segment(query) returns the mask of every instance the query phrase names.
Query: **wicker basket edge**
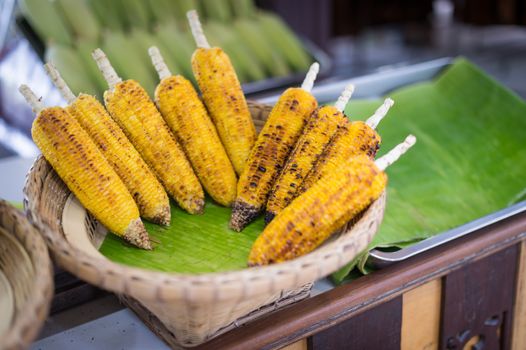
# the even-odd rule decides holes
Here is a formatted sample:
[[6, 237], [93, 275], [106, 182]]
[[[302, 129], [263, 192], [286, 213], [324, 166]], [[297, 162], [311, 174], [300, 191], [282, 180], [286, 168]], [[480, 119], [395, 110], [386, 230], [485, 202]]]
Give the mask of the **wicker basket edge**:
[[47, 246], [35, 227], [32, 226], [22, 212], [12, 206], [4, 200], [0, 200], [0, 226], [4, 227], [8, 232], [13, 234], [23, 247], [30, 257], [34, 271], [34, 279], [26, 282], [31, 283], [30, 296], [21, 309], [16, 314], [8, 331], [2, 335], [2, 339], [0, 342], [0, 348], [5, 349], [20, 349], [27, 348], [38, 334], [49, 312], [52, 297], [54, 291], [52, 275], [52, 265], [49, 256]]

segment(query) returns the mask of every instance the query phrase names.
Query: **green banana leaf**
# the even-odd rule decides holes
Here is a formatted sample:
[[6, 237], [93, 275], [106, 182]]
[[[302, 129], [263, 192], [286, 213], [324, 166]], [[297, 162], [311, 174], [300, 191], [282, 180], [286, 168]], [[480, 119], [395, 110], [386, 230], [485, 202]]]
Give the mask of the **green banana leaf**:
[[231, 209], [220, 206], [207, 199], [205, 210], [203, 215], [190, 215], [179, 208], [175, 203], [171, 203], [172, 225], [165, 227], [145, 222], [145, 226], [153, 242], [158, 242], [153, 251], [145, 251], [129, 245], [114, 235], [107, 235], [100, 249], [101, 253], [111, 260], [128, 265], [160, 271], [195, 274], [243, 269], [247, 266], [248, 255], [252, 244], [264, 227], [264, 221], [262, 216], [252, 223], [240, 233], [232, 231], [228, 226]]
[[[406, 87], [389, 95], [397, 102], [378, 129], [384, 139], [381, 154], [403, 140], [408, 133], [414, 133], [418, 139], [417, 144], [387, 171], [389, 176], [387, 208], [383, 224], [369, 248], [398, 246], [402, 247], [508, 206], [523, 197], [526, 186], [526, 104], [511, 92], [502, 87], [467, 61], [461, 59], [457, 61], [435, 81]], [[259, 218], [241, 233], [236, 233], [227, 228], [231, 209], [221, 207], [208, 201], [203, 215], [191, 216], [172, 204], [172, 224], [169, 228], [146, 223], [148, 232], [158, 244], [154, 251], [150, 252], [131, 247], [113, 235], [107, 236], [100, 250], [108, 259], [125, 264], [154, 270], [195, 274], [233, 270], [245, 268], [251, 245], [263, 228], [263, 220]], [[352, 119], [365, 119], [380, 105], [381, 100], [355, 101], [350, 102], [347, 112]], [[333, 281], [342, 282], [357, 265], [365, 273], [366, 251], [361, 256], [333, 276]], [[350, 275], [356, 277], [356, 269]]]
[[[396, 103], [378, 129], [383, 141], [380, 156], [402, 140], [410, 132], [418, 138], [416, 145], [395, 164], [386, 170], [389, 177], [386, 213], [382, 224], [368, 250], [378, 247], [403, 247], [509, 206], [526, 198], [526, 103], [512, 92], [502, 86], [465, 59], [457, 59], [453, 65], [432, 82], [421, 83], [402, 88], [389, 94]], [[352, 101], [345, 112], [353, 119], [363, 119], [371, 114], [382, 100]], [[364, 264], [369, 254], [365, 253], [332, 276], [336, 283], [342, 282], [353, 268], [357, 267], [364, 273], [369, 272]]]

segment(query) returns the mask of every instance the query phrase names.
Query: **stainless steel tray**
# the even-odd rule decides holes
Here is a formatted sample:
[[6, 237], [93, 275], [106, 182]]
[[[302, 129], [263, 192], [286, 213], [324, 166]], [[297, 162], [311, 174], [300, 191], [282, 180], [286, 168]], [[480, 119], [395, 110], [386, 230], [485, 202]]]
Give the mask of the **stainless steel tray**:
[[[403, 66], [399, 65], [391, 66], [386, 66], [379, 68], [377, 73], [367, 75], [350, 79], [334, 81], [326, 81], [315, 85], [312, 92], [321, 104], [336, 100], [339, 95], [348, 84], [353, 83], [356, 88], [353, 98], [376, 98], [385, 95], [390, 91], [410, 84], [427, 81], [432, 79], [443, 70], [450, 65], [453, 59], [447, 57], [409, 66]], [[281, 92], [256, 99], [263, 103], [274, 104], [278, 99]]]
[[410, 246], [396, 251], [388, 252], [377, 249], [372, 249], [366, 264], [375, 268], [382, 268], [404, 260], [456, 239], [477, 231], [485, 227], [526, 211], [526, 201], [523, 201], [509, 207], [474, 220], [468, 223], [438, 234], [434, 236], [421, 241]]
[[[452, 58], [443, 58], [423, 63], [409, 66], [383, 67], [376, 73], [360, 77], [318, 85], [313, 89], [313, 93], [321, 103], [334, 101], [349, 82], [356, 86], [356, 91], [353, 97], [362, 98], [373, 98], [383, 96], [395, 89], [408, 85], [420, 82], [428, 81], [434, 78], [452, 63]], [[371, 251], [367, 264], [375, 268], [382, 268], [394, 263], [399, 262], [465, 235], [472, 233], [480, 229], [520, 213], [526, 211], [526, 200], [504, 209], [493, 213], [447, 231], [443, 232], [405, 248], [394, 251], [383, 251], [375, 248]], [[274, 95], [259, 100], [266, 103], [274, 103], [280, 95]]]

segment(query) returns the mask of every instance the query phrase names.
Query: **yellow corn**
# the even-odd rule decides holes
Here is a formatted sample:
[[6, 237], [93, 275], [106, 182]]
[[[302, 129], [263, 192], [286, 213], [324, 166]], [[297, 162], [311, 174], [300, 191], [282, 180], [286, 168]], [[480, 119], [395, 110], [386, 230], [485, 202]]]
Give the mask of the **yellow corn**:
[[346, 160], [351, 157], [361, 154], [365, 154], [373, 160], [380, 146], [381, 138], [375, 130], [376, 127], [385, 116], [394, 103], [393, 99], [387, 98], [371, 117], [364, 122], [359, 121], [353, 122], [345, 121], [339, 128], [318, 160], [303, 182], [298, 192], [300, 194], [304, 192], [322, 177], [334, 171]]
[[327, 147], [303, 182], [298, 193], [303, 193], [308, 189], [322, 177], [335, 171], [345, 160], [357, 155], [364, 154], [373, 160], [380, 146], [381, 138], [376, 131], [360, 120], [353, 122], [347, 122], [342, 124]]
[[256, 131], [239, 80], [228, 56], [222, 49], [217, 47], [211, 49], [202, 31], [201, 25], [195, 11], [189, 11], [188, 16], [190, 25], [198, 47], [192, 55], [192, 69], [201, 92], [204, 101], [227, 153], [237, 174], [241, 174], [245, 166], [247, 159], [256, 139]]
[[317, 107], [317, 101], [311, 94], [302, 88], [289, 88], [281, 95], [279, 100], [272, 110], [262, 130], [250, 155], [245, 169], [239, 179], [237, 190], [237, 197], [234, 203], [230, 226], [237, 231], [241, 230], [258, 215], [265, 205], [269, 194], [275, 181], [300, 135], [308, 118]]
[[192, 68], [206, 105], [237, 174], [241, 174], [245, 166], [248, 156], [256, 138], [255, 127], [237, 76], [229, 59], [222, 49], [218, 48], [205, 49], [199, 47], [192, 56]]
[[142, 217], [153, 222], [166, 225], [170, 224], [170, 206], [168, 197], [162, 186], [120, 128], [108, 114], [104, 107], [92, 96], [81, 93], [69, 106], [67, 110], [80, 124], [87, 132], [113, 168], [121, 178], [138, 205]]
[[[33, 123], [32, 132], [32, 137], [44, 156], [68, 187], [75, 195], [84, 207], [112, 232], [134, 245], [144, 249], [152, 249], [147, 233], [139, 216], [139, 210], [132, 197], [124, 184], [86, 132], [82, 128], [78, 122], [64, 108], [54, 107], [41, 109], [33, 107], [39, 113]], [[20, 90], [34, 107], [38, 104], [37, 98], [26, 86], [22, 86]]]
[[340, 124], [347, 120], [343, 113], [333, 106], [324, 106], [315, 111], [310, 117], [301, 135], [287, 161], [283, 170], [276, 181], [267, 202], [265, 220], [267, 224], [295, 198], [300, 187], [304, 179], [311, 170], [327, 145]]
[[224, 206], [231, 206], [235, 198], [237, 180], [235, 172], [216, 131], [214, 126], [210, 119], [204, 106], [190, 82], [180, 75], [162, 79], [155, 92], [156, 103], [166, 122], [171, 128], [185, 152], [204, 188], [215, 201]]
[[387, 177], [384, 172], [380, 170], [368, 156], [360, 155], [342, 164], [332, 175], [323, 178], [308, 190], [297, 198], [270, 222], [263, 232], [256, 240], [251, 250], [248, 262], [250, 266], [271, 264], [286, 261], [308, 253], [325, 241], [334, 232], [358, 214], [381, 195], [387, 183]]
[[204, 194], [200, 184], [190, 165], [184, 153], [145, 90], [134, 79], [116, 83], [113, 90], [109, 90], [104, 93], [104, 97], [107, 109], [113, 118], [119, 125], [150, 167], [154, 171], [166, 190], [177, 202], [183, 209], [192, 214], [202, 213], [204, 206]]

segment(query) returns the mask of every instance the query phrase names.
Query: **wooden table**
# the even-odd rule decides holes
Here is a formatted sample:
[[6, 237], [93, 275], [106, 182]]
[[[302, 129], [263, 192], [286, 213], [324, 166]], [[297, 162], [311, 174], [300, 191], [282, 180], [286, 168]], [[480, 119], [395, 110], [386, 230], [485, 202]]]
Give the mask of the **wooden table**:
[[405, 261], [378, 271], [274, 313], [210, 341], [197, 349], [272, 349], [283, 348], [288, 350], [315, 349], [511, 349], [526, 350], [526, 213], [523, 213]]

